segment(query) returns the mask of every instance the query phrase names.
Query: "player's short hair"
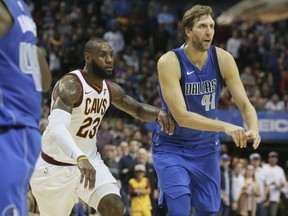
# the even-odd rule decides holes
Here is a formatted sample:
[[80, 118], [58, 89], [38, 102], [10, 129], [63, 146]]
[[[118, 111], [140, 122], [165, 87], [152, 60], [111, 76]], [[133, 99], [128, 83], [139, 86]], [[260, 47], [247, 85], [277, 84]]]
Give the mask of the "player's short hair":
[[94, 51], [95, 45], [102, 43], [104, 43], [108, 42], [108, 41], [102, 38], [96, 37], [91, 38], [86, 44], [85, 43], [84, 53], [88, 52], [89, 54], [93, 49]]
[[195, 21], [196, 21], [201, 17], [205, 15], [209, 16], [210, 15], [213, 19], [214, 15], [212, 8], [210, 6], [202, 5], [196, 5], [186, 11], [183, 16], [182, 21], [182, 29], [183, 35], [187, 38], [185, 31], [185, 28], [193, 28]]

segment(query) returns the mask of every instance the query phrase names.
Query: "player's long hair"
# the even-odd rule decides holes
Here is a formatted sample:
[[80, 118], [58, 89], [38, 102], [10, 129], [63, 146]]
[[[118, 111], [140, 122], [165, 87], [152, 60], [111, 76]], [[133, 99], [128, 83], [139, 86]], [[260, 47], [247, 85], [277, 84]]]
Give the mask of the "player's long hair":
[[192, 29], [194, 25], [195, 21], [196, 21], [201, 17], [206, 15], [208, 16], [210, 15], [213, 19], [214, 15], [212, 8], [208, 6], [202, 5], [196, 5], [191, 8], [192, 9], [187, 10], [183, 16], [181, 24], [182, 28], [182, 32], [186, 39], [187, 39], [187, 37], [185, 31], [186, 28]]

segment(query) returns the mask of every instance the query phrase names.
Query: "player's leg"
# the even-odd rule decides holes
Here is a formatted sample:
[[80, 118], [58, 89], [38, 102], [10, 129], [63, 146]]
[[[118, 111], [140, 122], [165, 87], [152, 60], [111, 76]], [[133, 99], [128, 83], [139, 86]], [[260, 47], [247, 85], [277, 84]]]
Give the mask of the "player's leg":
[[[110, 193], [101, 198], [97, 209], [102, 216], [108, 216], [112, 215], [119, 216], [123, 216], [124, 210], [124, 206], [120, 196], [113, 193]], [[104, 189], [103, 186], [102, 187], [100, 190], [104, 190], [107, 191], [107, 189]], [[108, 187], [112, 186], [107, 184], [106, 186]]]
[[20, 215], [27, 215], [27, 196], [29, 181], [32, 174], [36, 159], [40, 151], [40, 147], [41, 135], [38, 130], [25, 128], [0, 128], [0, 155], [1, 153], [0, 162], [0, 170], [3, 177], [1, 181], [0, 188], [0, 215], [12, 215], [12, 213], [16, 214], [16, 212]]
[[83, 188], [83, 185], [79, 185], [79, 186], [76, 192], [81, 199], [90, 206], [97, 210], [102, 216], [123, 216], [124, 211], [124, 207], [123, 203], [121, 199], [119, 186], [116, 180], [112, 175], [108, 168], [103, 162], [100, 158], [96, 158], [90, 161], [96, 170], [96, 178], [95, 189], [91, 191]]
[[168, 207], [168, 211], [167, 216], [190, 216], [191, 212], [191, 194], [185, 194], [178, 197], [174, 198], [173, 198], [167, 195], [165, 195], [165, 201]]
[[220, 188], [220, 160], [218, 152], [214, 152], [216, 153], [206, 156], [199, 157], [197, 158], [193, 158], [192, 164], [193, 164], [190, 175], [191, 175], [191, 185], [192, 199], [192, 203], [195, 208], [195, 215], [208, 216], [217, 215], [220, 210], [221, 203]]
[[77, 197], [75, 190], [76, 186], [80, 180], [79, 179], [79, 172], [77, 166], [58, 166], [49, 164], [39, 157], [36, 166], [35, 170], [33, 174], [30, 182], [33, 194], [37, 202], [38, 206], [41, 216], [49, 216], [54, 215], [69, 216], [76, 201]]
[[191, 207], [191, 192], [189, 187], [190, 181], [190, 177], [187, 170], [182, 166], [177, 164], [186, 164], [182, 157], [176, 154], [167, 152], [163, 153], [157, 152], [154, 151], [153, 156], [153, 160], [154, 166], [156, 170], [158, 178], [158, 185], [160, 190], [159, 197], [159, 205], [161, 206], [163, 203], [163, 196], [166, 203], [168, 210], [168, 215], [190, 215]]

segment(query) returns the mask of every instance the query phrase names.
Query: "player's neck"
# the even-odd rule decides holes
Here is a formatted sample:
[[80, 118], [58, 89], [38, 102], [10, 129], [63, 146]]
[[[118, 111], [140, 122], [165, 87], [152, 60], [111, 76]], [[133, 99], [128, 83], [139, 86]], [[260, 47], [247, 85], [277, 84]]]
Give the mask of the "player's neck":
[[103, 85], [103, 80], [104, 79], [100, 78], [91, 72], [88, 72], [87, 68], [85, 67], [83, 70], [84, 75], [88, 83], [93, 86], [97, 89], [101, 90], [101, 89]]
[[184, 48], [184, 51], [186, 55], [190, 62], [194, 64], [196, 66], [201, 70], [205, 63], [207, 59], [208, 53], [207, 51], [202, 52], [202, 51], [197, 50], [192, 44], [186, 44]]

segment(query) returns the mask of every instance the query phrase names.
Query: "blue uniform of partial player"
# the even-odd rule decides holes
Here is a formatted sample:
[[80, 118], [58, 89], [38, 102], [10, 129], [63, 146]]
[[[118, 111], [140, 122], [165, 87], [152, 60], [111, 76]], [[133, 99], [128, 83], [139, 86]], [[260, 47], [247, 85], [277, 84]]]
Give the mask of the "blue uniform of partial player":
[[[187, 206], [193, 206], [200, 212], [216, 212], [220, 210], [220, 158], [219, 154], [220, 150], [220, 144], [217, 132], [203, 131], [180, 127], [176, 125], [174, 132], [171, 136], [161, 130], [158, 124], [153, 135], [152, 145], [153, 153], [153, 161], [158, 177], [158, 182], [160, 191], [159, 204], [163, 204], [163, 198], [168, 202], [179, 206], [179, 212], [183, 212], [183, 208], [191, 209]], [[184, 52], [184, 45], [179, 48], [173, 50], [178, 58], [181, 69], [181, 77], [180, 82], [187, 109], [189, 111], [194, 112], [212, 119], [216, 119], [216, 110], [221, 91], [223, 80], [219, 68], [215, 47], [213, 45], [208, 51], [208, 58], [202, 70], [198, 68], [189, 61]], [[174, 203], [173, 200], [187, 194], [192, 196], [188, 203]], [[162, 96], [160, 88], [160, 96], [162, 100], [162, 108], [172, 115]], [[208, 213], [200, 213], [200, 215], [211, 215]], [[173, 89], [171, 89], [171, 94], [173, 94]], [[190, 211], [186, 213], [190, 216]], [[178, 215], [176, 211], [174, 215]]]
[[41, 134], [39, 128], [39, 122], [41, 115], [42, 90], [41, 77], [37, 53], [36, 42], [36, 26], [25, 3], [21, 0], [3, 0], [12, 17], [13, 21], [11, 28], [4, 36], [0, 37], [0, 171], [1, 175], [0, 194], [0, 215], [18, 215], [27, 215], [27, 193], [29, 182], [41, 145]]

